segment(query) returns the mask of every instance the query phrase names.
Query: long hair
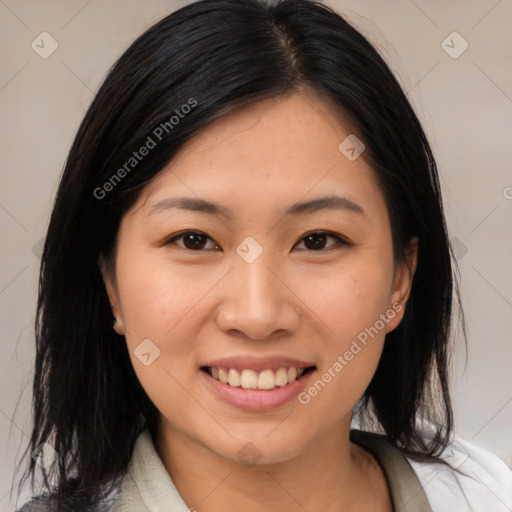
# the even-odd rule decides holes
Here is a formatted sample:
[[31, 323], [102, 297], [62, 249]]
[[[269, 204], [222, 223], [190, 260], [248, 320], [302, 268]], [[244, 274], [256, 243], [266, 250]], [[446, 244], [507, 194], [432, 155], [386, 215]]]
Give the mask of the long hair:
[[[201, 0], [179, 9], [152, 26], [125, 51], [108, 73], [83, 120], [68, 155], [49, 224], [41, 263], [36, 321], [36, 355], [33, 388], [33, 428], [28, 449], [32, 451], [47, 441], [59, 454], [53, 466], [42, 470], [47, 491], [61, 503], [84, 496], [96, 503], [111, 490], [111, 482], [126, 470], [137, 435], [146, 427], [154, 435], [159, 414], [138, 381], [131, 364], [124, 337], [113, 332], [111, 310], [98, 265], [100, 254], [112, 264], [119, 222], [143, 188], [167, 165], [184, 144], [215, 120], [238, 107], [267, 98], [289, 95], [305, 88], [315, 92], [338, 111], [341, 121], [351, 123], [367, 149], [362, 156], [374, 170], [386, 200], [390, 218], [395, 260], [403, 263], [406, 246], [414, 235], [419, 238], [418, 265], [401, 325], [387, 335], [379, 366], [362, 399], [359, 413], [412, 457], [436, 459], [450, 440], [452, 419], [448, 379], [449, 342], [456, 287], [435, 161], [422, 127], [405, 94], [381, 56], [361, 34], [330, 8], [310, 0]], [[132, 161], [133, 153], [150, 139], [156, 144], [143, 159]], [[427, 419], [433, 425], [434, 435], [426, 438], [421, 426]], [[33, 486], [36, 463], [32, 458], [26, 476], [31, 473]]]

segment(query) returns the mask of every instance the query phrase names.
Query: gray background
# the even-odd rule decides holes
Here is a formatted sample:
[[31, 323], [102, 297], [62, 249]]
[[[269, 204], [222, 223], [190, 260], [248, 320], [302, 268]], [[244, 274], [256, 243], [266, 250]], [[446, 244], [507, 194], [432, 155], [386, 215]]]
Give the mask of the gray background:
[[[453, 390], [458, 433], [467, 439], [492, 451], [512, 466], [512, 389], [510, 320], [512, 316], [512, 232], [512, 69], [511, 0], [446, 1], [406, 0], [333, 1], [327, 2], [360, 29], [379, 49], [398, 76], [425, 127], [439, 164], [451, 238], [454, 237], [461, 272], [463, 300], [469, 331], [467, 366], [463, 346], [459, 341], [454, 354]], [[0, 141], [1, 157], [0, 180], [0, 331], [2, 350], [0, 375], [0, 512], [14, 509], [14, 503], [9, 503], [9, 490], [20, 474], [14, 476], [14, 465], [30, 431], [31, 380], [34, 351], [33, 326], [40, 250], [59, 176], [75, 132], [106, 71], [123, 50], [148, 26], [188, 1], [57, 0], [0, 0]], [[32, 41], [40, 53], [48, 52], [52, 42], [43, 32], [48, 32], [58, 44], [57, 50], [44, 60], [31, 46]]]

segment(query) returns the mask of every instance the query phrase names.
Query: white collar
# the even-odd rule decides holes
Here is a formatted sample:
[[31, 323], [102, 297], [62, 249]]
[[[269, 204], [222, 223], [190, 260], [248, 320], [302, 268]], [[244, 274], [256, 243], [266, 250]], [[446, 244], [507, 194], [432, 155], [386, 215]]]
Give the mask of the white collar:
[[163, 464], [155, 448], [149, 430], [144, 430], [136, 440], [128, 470], [123, 480], [121, 488], [111, 512], [188, 512], [195, 509], [189, 509], [180, 495]]

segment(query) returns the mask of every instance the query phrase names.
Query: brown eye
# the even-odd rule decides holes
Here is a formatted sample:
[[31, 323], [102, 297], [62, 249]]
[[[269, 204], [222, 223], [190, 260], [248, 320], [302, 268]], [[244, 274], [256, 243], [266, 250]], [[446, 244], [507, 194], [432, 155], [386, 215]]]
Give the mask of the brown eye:
[[[166, 241], [166, 245], [174, 244], [178, 240], [183, 240], [183, 244], [176, 244], [188, 250], [197, 251], [202, 251], [207, 244], [208, 240], [214, 241], [210, 237], [205, 234], [201, 232], [193, 231], [187, 231], [176, 235]], [[219, 247], [213, 242], [213, 247], [209, 247], [208, 249], [216, 249]]]
[[[343, 245], [347, 245], [347, 242], [337, 235], [328, 232], [320, 231], [308, 234], [301, 239], [301, 243], [303, 242], [306, 248], [306, 249], [314, 251], [328, 250], [339, 244]], [[335, 240], [337, 242], [333, 244], [332, 243], [329, 247], [325, 247], [328, 238]]]

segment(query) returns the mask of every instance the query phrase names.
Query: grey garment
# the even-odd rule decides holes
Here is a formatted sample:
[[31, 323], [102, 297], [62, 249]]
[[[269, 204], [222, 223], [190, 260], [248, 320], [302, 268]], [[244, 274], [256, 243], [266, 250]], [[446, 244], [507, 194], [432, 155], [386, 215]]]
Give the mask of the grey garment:
[[383, 436], [357, 430], [351, 430], [350, 435], [350, 440], [355, 443], [361, 446], [373, 455], [381, 466], [384, 472], [389, 486], [395, 512], [432, 512], [430, 505], [422, 485], [412, 467], [401, 450], [391, 443]]
[[[431, 508], [422, 486], [412, 467], [400, 449], [393, 445], [383, 436], [353, 429], [350, 433], [350, 440], [361, 446], [373, 455], [382, 467], [388, 482], [395, 512], [432, 512]], [[44, 496], [37, 496], [16, 512], [57, 512], [56, 504]], [[111, 495], [88, 512], [107, 512], [111, 511], [120, 492], [122, 480], [116, 486]]]
[[[34, 498], [22, 506], [17, 512], [57, 512], [57, 507], [56, 502], [44, 495], [42, 495]], [[104, 500], [94, 508], [91, 508], [89, 512], [110, 512], [115, 502], [116, 498], [115, 496]], [[65, 512], [75, 512], [75, 510], [71, 508], [65, 508]], [[120, 490], [120, 484], [117, 489], [118, 493]]]
[[[45, 496], [39, 496], [34, 498], [30, 501], [23, 505], [17, 512], [57, 512], [57, 507], [54, 501], [50, 499]], [[89, 512], [109, 512], [113, 505], [115, 500], [113, 498], [107, 502], [103, 502], [99, 505], [95, 507]], [[73, 512], [73, 509], [69, 508], [64, 509], [67, 512]]]
[[[51, 498], [47, 495], [37, 495], [15, 512], [57, 512], [57, 502], [56, 498]], [[111, 511], [117, 498], [117, 495], [121, 492], [122, 482], [124, 477], [120, 476], [113, 480], [113, 489], [101, 502], [94, 507], [89, 507], [86, 512], [107, 512]], [[76, 512], [77, 508], [75, 507], [63, 507], [62, 512]]]

